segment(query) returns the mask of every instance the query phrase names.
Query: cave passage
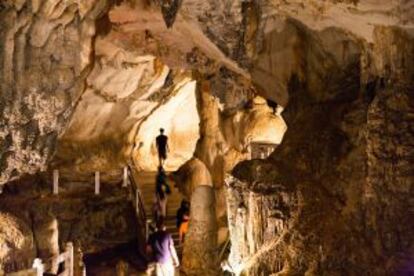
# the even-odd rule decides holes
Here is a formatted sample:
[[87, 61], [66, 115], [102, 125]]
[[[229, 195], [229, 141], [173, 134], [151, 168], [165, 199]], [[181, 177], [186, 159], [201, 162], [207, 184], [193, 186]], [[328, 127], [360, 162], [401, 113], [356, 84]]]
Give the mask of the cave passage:
[[[245, 275], [414, 275], [413, 259], [414, 133], [414, 2], [379, 0], [274, 1], [192, 0], [67, 0], [5, 0], [0, 5], [0, 275], [147, 275], [164, 266], [151, 261], [147, 246], [149, 237], [156, 229], [155, 208], [166, 196], [167, 204], [163, 220], [180, 259], [180, 265], [166, 274], [194, 276]], [[169, 149], [164, 167], [170, 192], [155, 193], [159, 160], [155, 142], [161, 128], [166, 131]], [[184, 242], [180, 243], [175, 214], [184, 199], [190, 203], [189, 222]]]

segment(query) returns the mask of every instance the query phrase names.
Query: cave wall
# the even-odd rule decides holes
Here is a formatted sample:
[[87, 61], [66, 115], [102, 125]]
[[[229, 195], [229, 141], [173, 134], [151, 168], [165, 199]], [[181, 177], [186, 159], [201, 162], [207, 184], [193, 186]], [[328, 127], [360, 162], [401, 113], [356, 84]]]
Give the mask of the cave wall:
[[414, 108], [414, 61], [414, 40], [408, 37], [405, 32], [397, 28], [382, 28], [375, 29], [375, 42], [372, 61], [376, 69], [376, 73], [382, 77], [380, 81], [384, 82], [384, 86], [379, 89], [368, 109], [366, 138], [367, 142], [367, 173], [364, 187], [365, 199], [364, 206], [366, 210], [366, 236], [373, 238], [372, 247], [376, 255], [386, 260], [386, 265], [389, 271], [400, 273], [413, 273], [413, 261], [412, 257], [414, 240], [413, 223], [409, 218], [413, 211], [413, 192], [414, 174], [413, 170], [414, 146], [413, 116]]
[[97, 38], [94, 45], [95, 53], [93, 68], [86, 81], [87, 87], [75, 110], [71, 120], [65, 132], [59, 137], [57, 154], [52, 164], [55, 168], [79, 175], [90, 173], [94, 171], [110, 172], [121, 171], [123, 167], [130, 159], [138, 124], [150, 114], [158, 105], [157, 101], [148, 99], [153, 93], [163, 87], [166, 78], [170, 70], [153, 56], [140, 56], [132, 49], [126, 49], [112, 41], [112, 37], [110, 33], [106, 36]]
[[93, 51], [92, 42], [95, 32], [95, 22], [108, 7], [108, 1], [3, 1], [0, 5], [0, 42], [1, 86], [0, 107], [2, 115], [0, 119], [0, 143], [1, 147], [0, 164], [0, 183], [4, 183], [26, 173], [32, 174], [39, 170], [44, 170], [54, 153], [58, 135], [62, 133], [73, 112], [75, 106], [84, 89], [85, 79], [90, 69], [90, 58]]
[[[237, 273], [244, 271], [248, 275], [267, 275], [273, 273], [284, 275], [300, 274], [319, 275], [390, 275], [400, 273], [411, 273], [412, 239], [412, 223], [407, 220], [412, 208], [409, 199], [412, 195], [412, 142], [411, 116], [413, 105], [413, 67], [412, 63], [413, 41], [409, 34], [401, 29], [390, 27], [377, 27], [374, 32], [374, 44], [368, 44], [349, 34], [337, 29], [319, 32], [311, 31], [296, 21], [291, 21], [282, 31], [268, 34], [264, 44], [299, 55], [303, 62], [296, 67], [286, 67], [287, 80], [284, 84], [289, 92], [289, 102], [283, 114], [289, 127], [282, 144], [269, 159], [244, 162], [238, 165], [232, 173], [236, 178], [228, 178], [228, 207], [232, 244], [232, 252], [229, 259], [230, 266]], [[272, 56], [272, 48], [265, 47], [262, 56]], [[284, 44], [285, 41], [295, 41], [291, 44]], [[235, 225], [245, 225], [240, 230]]]
[[[113, 1], [97, 0], [88, 1], [3, 1], [0, 7], [2, 15], [2, 55], [0, 59], [2, 66], [2, 112], [1, 133], [2, 154], [1, 161], [2, 173], [0, 182], [4, 183], [23, 174], [45, 169], [56, 148], [56, 137], [62, 134], [81, 95], [85, 90], [85, 81], [91, 69], [100, 63], [91, 59], [94, 55], [95, 24], [99, 26], [97, 31], [112, 41], [118, 41], [124, 48], [132, 47], [140, 56], [151, 55], [159, 57], [170, 68], [196, 69], [206, 74], [221, 73], [223, 68], [248, 80], [250, 76], [262, 95], [282, 105], [286, 105], [288, 98], [286, 79], [289, 75], [276, 68], [269, 70], [263, 62], [256, 62], [265, 44], [264, 39], [268, 33], [283, 29], [284, 19], [293, 18], [315, 30], [322, 31], [332, 28], [339, 28], [372, 42], [374, 25], [399, 26], [412, 34], [414, 4], [410, 1], [395, 2], [382, 0], [374, 4], [369, 0], [349, 1], [314, 1], [303, 3], [297, 0], [281, 1], [246, 2], [222, 1], [190, 1], [169, 3], [162, 1]], [[284, 52], [276, 51], [272, 58], [278, 60], [279, 68], [289, 67], [292, 71], [299, 64], [297, 59], [283, 59]], [[134, 72], [133, 68], [125, 69], [125, 75]], [[105, 138], [108, 146], [118, 147]], [[119, 95], [129, 93], [128, 88]]]
[[[200, 134], [194, 155], [209, 169], [215, 187], [222, 190], [216, 194], [218, 213], [222, 213], [224, 174], [243, 158], [246, 141], [239, 138], [250, 134], [233, 126], [240, 123], [250, 129], [257, 113], [267, 118], [271, 110], [266, 107], [248, 111], [244, 105], [254, 98], [251, 90], [286, 107], [284, 114], [289, 126], [284, 143], [269, 160], [243, 163], [233, 172], [238, 179], [229, 192], [238, 204], [262, 214], [262, 220], [245, 216], [249, 249], [233, 259], [233, 264], [253, 255], [267, 240], [251, 234], [253, 223], [263, 224], [265, 237], [279, 237], [278, 226], [292, 233], [267, 251], [254, 258], [250, 273], [284, 271], [288, 273], [322, 272], [358, 274], [368, 272], [377, 263], [382, 263], [375, 272], [404, 270], [410, 259], [412, 227], [406, 214], [411, 211], [412, 155], [412, 96], [413, 24], [414, 4], [410, 1], [293, 1], [186, 1], [169, 9], [165, 1], [127, 1], [109, 10], [109, 1], [3, 1], [0, 5], [0, 61], [1, 67], [0, 126], [0, 184], [46, 168], [57, 146], [56, 137], [62, 137], [57, 160], [68, 166], [70, 173], [76, 165], [82, 171], [113, 168], [125, 162], [126, 152], [134, 149], [136, 120], [169, 95], [171, 84], [150, 96], [140, 89], [134, 76], [146, 70], [150, 72], [148, 82], [160, 87], [169, 82], [166, 65], [180, 81], [192, 70], [196, 72]], [[149, 55], [160, 59], [143, 62], [134, 58]], [[97, 25], [104, 38], [95, 37], [96, 19], [101, 19]], [[142, 106], [132, 104], [139, 97], [149, 101]], [[267, 215], [283, 222], [265, 224]], [[89, 123], [83, 121], [85, 113], [91, 116]], [[229, 207], [229, 214], [235, 215], [233, 207]], [[236, 237], [233, 243], [244, 242]], [[72, 116], [75, 108], [81, 111]]]
[[31, 229], [25, 222], [9, 213], [2, 213], [0, 215], [0, 241], [2, 245], [0, 252], [0, 272], [9, 271], [15, 271], [29, 267], [32, 264], [30, 263], [35, 257], [36, 253], [34, 249], [35, 248], [33, 236]]
[[169, 137], [170, 152], [166, 169], [171, 170], [175, 169], [191, 157], [198, 137], [198, 120], [194, 90], [194, 85], [188, 72], [184, 70], [174, 70], [165, 65], [158, 57], [142, 53], [139, 48], [117, 39], [118, 31], [111, 30], [107, 35], [98, 37], [95, 41], [95, 55], [93, 69], [86, 81], [88, 85], [74, 112], [68, 127], [58, 140], [58, 151], [52, 163], [53, 167], [58, 168], [65, 174], [85, 175], [97, 171], [108, 173], [119, 174], [125, 164], [132, 162], [140, 170], [156, 171], [158, 164], [158, 160], [155, 144], [155, 137], [159, 134], [159, 130], [162, 126]]

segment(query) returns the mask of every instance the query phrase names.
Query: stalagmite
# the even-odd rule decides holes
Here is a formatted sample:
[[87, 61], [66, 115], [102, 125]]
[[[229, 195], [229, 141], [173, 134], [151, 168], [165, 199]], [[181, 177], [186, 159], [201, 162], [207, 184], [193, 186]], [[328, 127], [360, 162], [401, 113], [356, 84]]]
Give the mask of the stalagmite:
[[[84, 267], [89, 275], [115, 275], [117, 262], [120, 274], [140, 275], [146, 264], [145, 239], [153, 229], [154, 217], [167, 196], [166, 228], [176, 240], [180, 218], [174, 217], [181, 203], [180, 215], [186, 213], [186, 200], [191, 201], [189, 229], [182, 249], [175, 241], [183, 272], [188, 275], [221, 275], [220, 266], [238, 275], [414, 275], [413, 169], [414, 153], [414, 1], [364, 0], [262, 0], [258, 1], [210, 0], [130, 0], [126, 1], [102, 0], [2, 0], [0, 7], [0, 275], [25, 274], [35, 263], [47, 273], [58, 273], [57, 259], [66, 260], [65, 245], [71, 243], [84, 253], [84, 260], [75, 259], [73, 273], [80, 274]], [[160, 162], [155, 139], [162, 127], [168, 137], [168, 148], [163, 165], [167, 175], [156, 177]], [[186, 222], [179, 233], [185, 232]]]
[[217, 228], [215, 206], [215, 196], [214, 189], [210, 186], [201, 185], [195, 188], [191, 198], [191, 211], [189, 231], [185, 239], [183, 255], [184, 256], [182, 265], [184, 273], [187, 275], [218, 275], [217, 242]]

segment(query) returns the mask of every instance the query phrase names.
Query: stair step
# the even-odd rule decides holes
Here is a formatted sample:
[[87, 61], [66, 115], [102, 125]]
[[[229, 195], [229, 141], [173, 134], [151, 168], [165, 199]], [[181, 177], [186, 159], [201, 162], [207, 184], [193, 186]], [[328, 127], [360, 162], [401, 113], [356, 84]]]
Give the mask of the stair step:
[[[172, 192], [168, 197], [167, 206], [167, 216], [165, 219], [165, 223], [167, 230], [172, 236], [178, 255], [181, 256], [182, 254], [183, 247], [179, 245], [179, 233], [176, 227], [176, 213], [180, 206], [183, 198], [179, 191], [175, 188], [173, 184], [170, 185]], [[138, 172], [134, 176], [139, 186], [143, 200], [144, 209], [148, 218], [152, 218], [152, 209], [154, 198], [156, 173]]]

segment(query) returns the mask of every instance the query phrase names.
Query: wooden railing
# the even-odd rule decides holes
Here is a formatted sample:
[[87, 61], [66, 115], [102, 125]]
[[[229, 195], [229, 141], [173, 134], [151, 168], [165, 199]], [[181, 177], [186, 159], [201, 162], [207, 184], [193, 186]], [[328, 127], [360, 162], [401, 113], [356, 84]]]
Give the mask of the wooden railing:
[[[50, 258], [44, 261], [40, 258], [36, 258], [33, 263], [32, 268], [6, 274], [6, 276], [43, 276], [43, 273], [51, 270], [52, 266], [59, 266], [59, 264], [63, 263], [64, 270], [60, 273], [56, 275], [61, 276], [80, 276], [86, 276], [85, 267], [81, 259], [75, 262], [74, 257], [74, 248], [72, 242], [67, 242], [64, 252], [55, 257]], [[129, 166], [124, 168], [123, 175], [122, 187], [129, 187], [133, 196], [134, 206], [138, 221], [144, 226], [142, 229], [143, 233], [142, 234], [146, 241], [148, 237], [148, 223], [144, 205], [143, 198], [139, 185], [135, 180], [134, 175], [133, 168]], [[53, 192], [56, 196], [59, 192], [59, 172], [55, 169], [53, 172]], [[95, 194], [100, 194], [100, 175], [98, 171], [95, 175]], [[127, 185], [129, 181], [131, 185]]]
[[[122, 178], [122, 188], [129, 188], [134, 202], [133, 202], [137, 218], [143, 227], [143, 236], [147, 241], [149, 230], [149, 225], [150, 221], [147, 221], [147, 218], [143, 201], [143, 197], [138, 183], [135, 180], [134, 173], [134, 169], [130, 165], [126, 165], [123, 169]], [[58, 169], [54, 169], [52, 177], [53, 181], [53, 194], [58, 195], [59, 193], [59, 183], [60, 177]], [[94, 187], [95, 195], [100, 195], [101, 191], [101, 173], [96, 170], [94, 180]], [[127, 184], [131, 183], [131, 185]]]
[[50, 258], [43, 262], [43, 259], [37, 258], [34, 260], [32, 268], [30, 269], [20, 271], [6, 274], [8, 276], [43, 276], [43, 274], [51, 269], [53, 265], [59, 266], [62, 262], [64, 270], [57, 276], [74, 276], [74, 264], [75, 266], [74, 257], [74, 248], [72, 242], [67, 242], [64, 252], [55, 257]]
[[[58, 169], [53, 169], [52, 174], [52, 191], [54, 195], [58, 195], [60, 191], [60, 177], [61, 179], [60, 173]], [[96, 195], [100, 195], [101, 193], [101, 173], [100, 171], [96, 171], [94, 172], [94, 176], [93, 178], [91, 177], [90, 181], [93, 181], [94, 185], [94, 194]], [[128, 185], [128, 176], [130, 173], [131, 169], [128, 165], [123, 168], [122, 175], [122, 187], [127, 187]]]

